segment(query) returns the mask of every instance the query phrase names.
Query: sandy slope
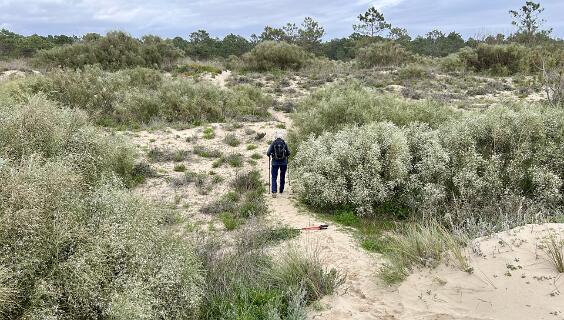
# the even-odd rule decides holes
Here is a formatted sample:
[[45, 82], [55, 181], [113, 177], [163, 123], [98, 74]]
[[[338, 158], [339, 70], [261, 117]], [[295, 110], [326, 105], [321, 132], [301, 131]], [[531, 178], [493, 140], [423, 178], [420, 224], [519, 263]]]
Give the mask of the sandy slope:
[[420, 271], [410, 276], [398, 289], [398, 295], [404, 308], [398, 319], [433, 319], [440, 314], [445, 319], [564, 319], [564, 274], [557, 274], [548, 260], [543, 248], [545, 240], [551, 235], [555, 235], [559, 239], [564, 239], [564, 224], [546, 224], [544, 225], [529, 225], [521, 227], [489, 237], [474, 240], [469, 255], [475, 273], [469, 274], [444, 266], [432, 271]]

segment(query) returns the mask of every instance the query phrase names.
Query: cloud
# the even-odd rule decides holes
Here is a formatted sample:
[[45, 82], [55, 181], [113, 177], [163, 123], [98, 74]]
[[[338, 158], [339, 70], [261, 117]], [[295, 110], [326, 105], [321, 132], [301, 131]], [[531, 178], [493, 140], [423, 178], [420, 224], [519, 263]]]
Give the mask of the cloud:
[[[167, 37], [185, 36], [198, 29], [205, 29], [217, 36], [235, 33], [247, 36], [261, 31], [265, 25], [280, 26], [288, 22], [300, 23], [305, 16], [311, 16], [322, 24], [327, 32], [327, 38], [346, 36], [350, 34], [357, 16], [371, 6], [379, 8], [392, 25], [406, 28], [413, 34], [422, 34], [435, 28], [461, 31], [464, 36], [470, 36], [479, 31], [487, 30], [491, 32], [510, 32], [512, 29], [507, 11], [516, 6], [515, 0], [478, 0], [474, 1], [458, 0], [357, 0], [350, 1], [339, 0], [166, 0], [0, 0], [0, 19], [2, 26], [16, 32], [27, 34], [73, 34], [80, 35], [90, 31], [102, 33], [114, 29], [125, 30], [137, 36], [148, 33], [152, 33]], [[562, 20], [558, 13], [564, 12], [564, 2], [559, 0], [544, 0], [543, 4], [547, 9], [543, 15], [549, 26], [555, 27], [555, 34], [562, 36]]]

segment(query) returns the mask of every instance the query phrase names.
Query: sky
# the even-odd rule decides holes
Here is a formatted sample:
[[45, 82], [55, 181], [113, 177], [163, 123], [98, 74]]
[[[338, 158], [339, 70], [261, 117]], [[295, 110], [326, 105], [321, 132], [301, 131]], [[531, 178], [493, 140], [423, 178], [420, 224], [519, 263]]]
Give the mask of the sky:
[[[54, 34], [81, 35], [90, 32], [105, 33], [112, 30], [126, 31], [137, 37], [146, 34], [153, 34], [169, 38], [177, 36], [187, 38], [190, 33], [199, 29], [204, 29], [214, 36], [222, 37], [232, 32], [247, 37], [254, 33], [260, 34], [265, 25], [281, 26], [289, 22], [301, 23], [305, 17], [310, 16], [319, 22], [326, 30], [325, 40], [350, 35], [357, 16], [373, 5], [385, 14], [386, 20], [396, 27], [406, 28], [412, 36], [423, 35], [430, 30], [437, 29], [446, 32], [457, 31], [466, 38], [501, 33], [508, 34], [514, 31], [508, 11], [522, 6], [525, 0], [297, 0], [0, 0], [0, 28], [27, 35], [36, 33], [41, 35]], [[546, 9], [542, 16], [546, 21], [546, 28], [552, 27], [555, 37], [564, 38], [564, 0], [539, 0]]]

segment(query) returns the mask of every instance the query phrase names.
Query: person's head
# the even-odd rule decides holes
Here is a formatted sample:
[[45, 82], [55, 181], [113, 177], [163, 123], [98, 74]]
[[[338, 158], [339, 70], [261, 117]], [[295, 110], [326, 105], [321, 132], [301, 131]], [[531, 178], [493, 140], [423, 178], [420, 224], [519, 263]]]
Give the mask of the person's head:
[[283, 135], [281, 131], [276, 131], [275, 135], [275, 139], [282, 139], [283, 137]]

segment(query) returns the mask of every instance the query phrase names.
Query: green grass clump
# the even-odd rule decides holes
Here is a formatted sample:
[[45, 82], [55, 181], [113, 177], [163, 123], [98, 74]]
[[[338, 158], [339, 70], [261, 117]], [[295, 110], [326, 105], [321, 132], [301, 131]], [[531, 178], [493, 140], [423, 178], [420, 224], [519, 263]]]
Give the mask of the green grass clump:
[[261, 154], [257, 153], [253, 153], [251, 156], [252, 159], [257, 160], [261, 159], [263, 156]]
[[153, 148], [152, 150], [151, 148], [147, 154], [147, 156], [151, 162], [181, 162], [187, 160], [189, 156], [189, 152], [185, 150], [177, 150], [175, 151], [167, 149]]
[[342, 211], [335, 214], [333, 220], [338, 223], [347, 226], [355, 227], [359, 227], [361, 223], [361, 221], [359, 217], [354, 212], [350, 211]]
[[242, 167], [244, 159], [242, 154], [238, 153], [235, 153], [225, 156], [224, 161], [228, 163], [230, 166], [235, 167]]
[[208, 127], [203, 130], [203, 138], [209, 140], [215, 138], [215, 132], [213, 128], [212, 127]]
[[220, 219], [224, 225], [224, 226], [227, 231], [231, 231], [236, 229], [237, 228], [242, 224], [241, 219], [237, 217], [234, 214], [226, 212], [219, 215]]
[[248, 144], [246, 147], [246, 149], [249, 151], [254, 150], [258, 147], [254, 144]]
[[308, 302], [316, 301], [325, 295], [332, 294], [335, 288], [344, 283], [344, 277], [338, 273], [335, 269], [328, 271], [323, 268], [317, 254], [313, 253], [308, 257], [294, 250], [289, 250], [284, 256], [280, 257], [272, 271], [271, 277], [274, 279], [274, 283], [281, 288], [297, 288], [302, 287], [305, 291], [305, 295], [304, 299]]
[[451, 260], [460, 270], [472, 272], [472, 268], [469, 266], [467, 258], [463, 253], [461, 247], [463, 243], [457, 239], [446, 229], [438, 223], [432, 222], [427, 225], [407, 225], [404, 230], [395, 231], [391, 234], [385, 251], [385, 255], [388, 260], [388, 264], [383, 267], [380, 272], [380, 276], [388, 283], [394, 283], [403, 280], [415, 266], [421, 267], [434, 268], [446, 259]]
[[544, 250], [549, 260], [554, 267], [557, 273], [564, 273], [564, 240], [558, 238], [553, 234], [549, 239], [545, 241], [544, 246]]
[[227, 134], [224, 139], [224, 143], [232, 147], [236, 147], [240, 145], [241, 142], [240, 141], [234, 134]]
[[201, 157], [208, 158], [219, 158], [223, 155], [221, 151], [214, 149], [210, 149], [203, 146], [198, 145], [193, 147], [193, 153]]
[[186, 170], [186, 166], [183, 164], [176, 164], [173, 169], [176, 172], [185, 172]]
[[324, 269], [319, 259], [315, 253], [309, 254], [293, 250], [283, 255], [274, 262], [265, 251], [266, 242], [260, 240], [264, 235], [254, 226], [242, 230], [235, 235], [235, 244], [232, 251], [221, 250], [221, 246], [218, 241], [204, 244], [199, 251], [207, 271], [205, 281], [207, 286], [199, 319], [269, 319], [274, 313], [278, 319], [303, 319], [307, 317], [306, 307], [312, 302], [318, 299], [323, 295], [332, 293], [336, 287], [343, 283], [343, 278], [337, 271]]

